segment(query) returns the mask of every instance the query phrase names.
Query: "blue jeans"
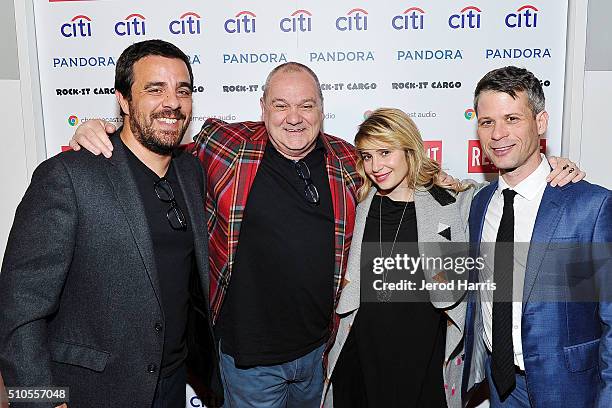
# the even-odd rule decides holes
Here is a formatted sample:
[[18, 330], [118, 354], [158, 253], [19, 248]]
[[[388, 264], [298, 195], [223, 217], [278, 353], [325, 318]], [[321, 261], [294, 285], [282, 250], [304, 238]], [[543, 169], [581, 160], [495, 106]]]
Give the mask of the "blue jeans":
[[244, 368], [236, 367], [234, 360], [231, 356], [220, 351], [220, 365], [225, 397], [224, 408], [241, 408], [245, 407], [262, 408], [319, 408], [323, 386], [323, 363], [322, 356], [325, 347], [325, 343], [313, 351], [292, 361], [277, 365], [259, 366]]
[[486, 366], [486, 371], [490, 392], [490, 408], [530, 408], [531, 406], [528, 394], [525, 373], [516, 373], [515, 375], [516, 385], [512, 392], [502, 401], [499, 396], [491, 374], [491, 358], [489, 357]]

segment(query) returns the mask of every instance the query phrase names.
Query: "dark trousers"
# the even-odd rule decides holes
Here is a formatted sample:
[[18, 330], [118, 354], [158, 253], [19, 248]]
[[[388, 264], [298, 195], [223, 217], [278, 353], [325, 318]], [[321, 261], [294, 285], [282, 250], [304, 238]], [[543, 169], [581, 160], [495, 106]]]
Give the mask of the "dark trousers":
[[167, 377], [159, 379], [154, 399], [152, 404], [152, 408], [171, 408], [184, 407], [186, 399], [186, 370], [185, 365], [181, 365], [180, 367]]

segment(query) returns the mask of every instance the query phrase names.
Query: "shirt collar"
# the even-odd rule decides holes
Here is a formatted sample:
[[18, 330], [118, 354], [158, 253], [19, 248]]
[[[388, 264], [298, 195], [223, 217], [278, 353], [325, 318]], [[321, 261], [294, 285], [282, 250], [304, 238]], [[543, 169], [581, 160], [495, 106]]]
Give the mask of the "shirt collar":
[[541, 188], [547, 184], [546, 179], [551, 170], [550, 166], [544, 154], [539, 153], [542, 159], [538, 167], [526, 178], [519, 183], [513, 188], [509, 186], [500, 175], [498, 182], [497, 194], [501, 194], [504, 189], [509, 188], [517, 192], [521, 196], [529, 201], [533, 200], [537, 195]]

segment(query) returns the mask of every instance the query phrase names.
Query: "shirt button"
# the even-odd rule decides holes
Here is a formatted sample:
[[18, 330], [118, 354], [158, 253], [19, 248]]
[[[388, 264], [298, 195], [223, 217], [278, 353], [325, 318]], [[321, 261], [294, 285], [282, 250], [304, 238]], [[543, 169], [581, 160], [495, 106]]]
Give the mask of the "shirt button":
[[518, 330], [519, 326], [518, 328], [518, 325], [515, 325], [513, 326], [515, 330]]
[[156, 322], [154, 327], [156, 332], [161, 332], [163, 327], [162, 323], [158, 322]]
[[157, 366], [154, 364], [149, 364], [147, 368], [147, 371], [150, 373], [155, 373], [157, 370]]

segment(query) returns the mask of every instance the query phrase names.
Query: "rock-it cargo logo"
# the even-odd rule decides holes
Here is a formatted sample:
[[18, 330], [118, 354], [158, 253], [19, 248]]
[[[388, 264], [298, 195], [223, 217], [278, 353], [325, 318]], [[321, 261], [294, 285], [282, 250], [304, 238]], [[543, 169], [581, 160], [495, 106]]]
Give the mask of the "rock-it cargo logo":
[[459, 14], [454, 14], [449, 17], [448, 22], [450, 28], [455, 29], [480, 29], [481, 25], [481, 11], [478, 7], [472, 6], [467, 6], [462, 9]]
[[140, 14], [134, 13], [125, 17], [124, 21], [120, 21], [116, 23], [114, 28], [116, 35], [121, 36], [132, 36], [130, 35], [139, 36], [146, 35], [145, 17]]
[[68, 123], [70, 126], [74, 126], [78, 125], [79, 121], [78, 117], [75, 115], [70, 115], [68, 118]]
[[233, 18], [227, 19], [224, 24], [224, 28], [226, 32], [231, 34], [238, 33], [255, 33], [256, 29], [256, 16], [253, 12], [247, 11], [241, 11]]
[[366, 10], [359, 8], [354, 8], [348, 12], [346, 16], [341, 16], [336, 19], [336, 29], [340, 31], [366, 31], [368, 28], [368, 13]]
[[516, 10], [518, 11], [508, 14], [505, 18], [505, 23], [507, 27], [512, 28], [533, 28], [537, 27], [538, 10], [535, 6], [531, 5], [524, 5]]
[[187, 35], [200, 34], [201, 30], [201, 16], [194, 12], [186, 12], [180, 16], [178, 20], [174, 20], [169, 23], [169, 33], [176, 35]]
[[391, 24], [394, 29], [399, 30], [424, 30], [424, 19], [425, 11], [418, 7], [410, 7], [404, 11], [401, 15], [397, 15], [392, 18]]
[[73, 17], [70, 21], [61, 25], [60, 30], [62, 36], [70, 38], [71, 37], [91, 37], [92, 33], [91, 28], [91, 20], [88, 16], [82, 15], [78, 15]]
[[472, 120], [475, 116], [475, 110], [471, 108], [469, 108], [465, 110], [464, 115], [465, 119], [468, 120]]
[[284, 32], [310, 32], [312, 29], [312, 15], [308, 10], [299, 9], [292, 13], [290, 17], [282, 18], [280, 21], [280, 30]]

